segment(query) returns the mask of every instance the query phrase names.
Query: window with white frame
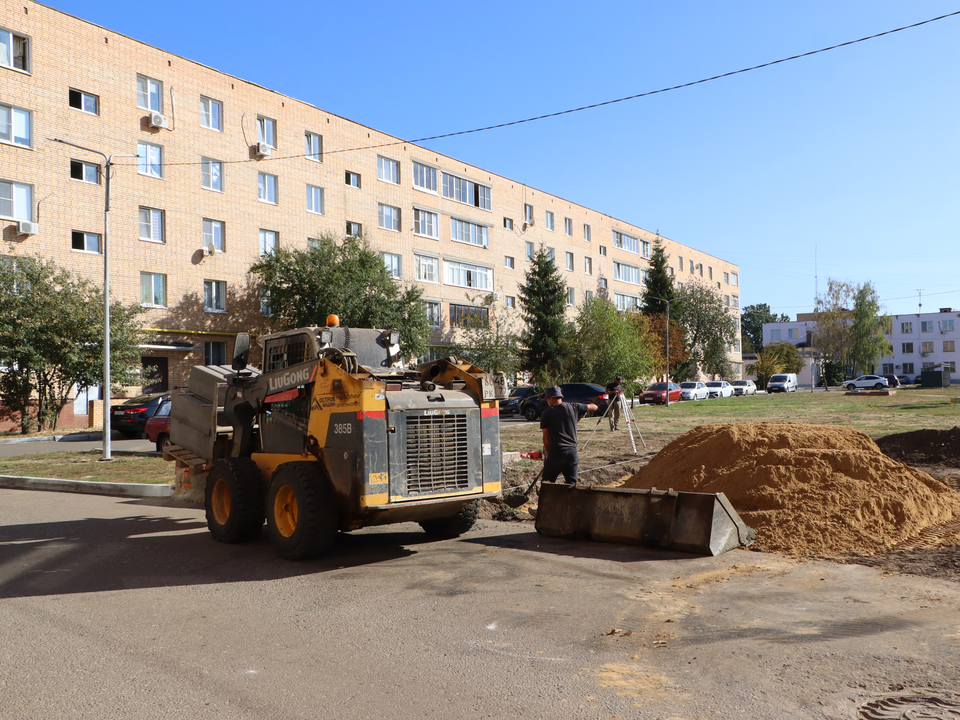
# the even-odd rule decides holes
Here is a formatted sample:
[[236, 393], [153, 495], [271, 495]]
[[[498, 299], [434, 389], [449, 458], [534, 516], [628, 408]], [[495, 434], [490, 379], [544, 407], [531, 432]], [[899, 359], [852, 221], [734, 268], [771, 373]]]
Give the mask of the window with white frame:
[[28, 110], [5, 104], [0, 104], [0, 142], [27, 148], [32, 147], [32, 115]]
[[901, 344], [901, 354], [913, 354], [914, 350], [914, 346], [913, 342], [905, 342]]
[[225, 252], [224, 223], [221, 221], [205, 218], [202, 221], [202, 236], [203, 248], [207, 249], [212, 245], [215, 252]]
[[591, 242], [591, 238], [592, 234], [591, 227], [588, 223], [583, 225], [584, 233], [584, 241]]
[[226, 307], [225, 303], [226, 297], [226, 282], [215, 280], [204, 280], [204, 310], [207, 312], [226, 312]]
[[445, 283], [456, 286], [484, 290], [491, 290], [493, 282], [493, 269], [461, 262], [444, 260], [445, 274]]
[[942, 367], [944, 370], [948, 370], [952, 373], [956, 373], [956, 361], [946, 361], [942, 363]]
[[528, 225], [534, 225], [534, 209], [532, 205], [528, 204], [524, 204], [524, 223]]
[[575, 288], [571, 287], [567, 287], [566, 292], [567, 297], [566, 298], [566, 302], [567, 306], [575, 306]]
[[930, 341], [921, 342], [921, 354], [929, 354], [934, 352], [934, 342]]
[[554, 231], [555, 228], [554, 223], [554, 213], [551, 211], [545, 211], [545, 226], [548, 231]]
[[907, 373], [912, 374], [914, 371], [914, 364], [912, 363], [903, 363], [903, 367], [902, 369], [904, 373]]
[[694, 262], [693, 260], [689, 260], [689, 273], [694, 273], [695, 267]]
[[320, 214], [324, 214], [324, 192], [323, 188], [308, 184], [306, 186], [306, 203], [307, 211], [311, 213]]
[[532, 260], [535, 254], [534, 247], [534, 243], [530, 241], [525, 241], [525, 256], [527, 260]]
[[723, 272], [723, 283], [729, 285], [729, 277], [730, 277], [728, 272]]
[[272, 204], [277, 204], [278, 200], [278, 176], [261, 172], [258, 175], [258, 197], [259, 201]]
[[278, 232], [264, 229], [259, 229], [259, 252], [261, 256], [273, 253], [278, 248]]
[[68, 103], [71, 108], [77, 109], [90, 114], [99, 115], [99, 97], [93, 94], [83, 91], [71, 88], [68, 92]]
[[398, 279], [402, 278], [402, 259], [401, 255], [393, 253], [383, 252], [381, 256], [389, 275], [394, 279]]
[[648, 268], [642, 268], [641, 271], [641, 281], [644, 286], [648, 285], [650, 281], [651, 274], [651, 270]]
[[505, 296], [504, 300], [505, 304], [505, 307], [511, 309], [515, 309], [516, 305], [516, 300], [515, 296]]
[[931, 369], [933, 368], [935, 363], [931, 361], [926, 361], [922, 362], [922, 370], [926, 370]]
[[680, 269], [681, 273], [684, 269], [684, 261], [682, 256], [678, 256], [679, 271]]
[[223, 114], [221, 102], [205, 96], [200, 95], [200, 109], [201, 127], [220, 132], [223, 130]]
[[140, 306], [161, 308], [166, 307], [166, 275], [157, 273], [140, 272]]
[[913, 322], [901, 322], [901, 334], [912, 334], [913, 330], [912, 331]]
[[921, 332], [924, 333], [933, 332], [934, 326], [933, 321], [921, 321], [920, 326], [921, 324]]
[[29, 62], [29, 48], [30, 42], [28, 38], [4, 29], [0, 29], [0, 66], [30, 72]]
[[781, 329], [772, 329], [770, 333], [771, 341], [781, 341]]
[[346, 221], [346, 228], [345, 232], [347, 237], [354, 237], [362, 235], [362, 225], [363, 224], [351, 221]]
[[400, 208], [380, 203], [378, 206], [378, 228], [399, 232], [401, 228], [400, 212]]
[[731, 273], [731, 284], [734, 286], [738, 286], [738, 273]]
[[449, 306], [451, 327], [486, 327], [488, 323], [488, 308], [463, 305], [458, 305], [451, 303]]
[[157, 178], [163, 178], [162, 155], [162, 146], [144, 142], [138, 142], [137, 160], [139, 174]]
[[955, 328], [955, 320], [951, 319], [941, 321], [941, 332], [953, 332]]
[[592, 257], [584, 257], [584, 271], [586, 275], [592, 275], [592, 269], [593, 271], [592, 262]]
[[788, 339], [793, 340], [799, 339], [799, 328], [788, 328]]
[[573, 271], [574, 267], [574, 256], [572, 252], [565, 252], [565, 256], [566, 270]]
[[164, 243], [164, 214], [162, 210], [141, 206], [139, 209], [139, 239], [145, 241], [159, 243]]
[[504, 264], [505, 268], [511, 269], [515, 269], [515, 260], [513, 256], [505, 256], [504, 260]]
[[569, 218], [564, 218], [564, 231], [566, 236], [572, 236], [573, 232], [573, 221]]
[[345, 171], [345, 184], [352, 187], [361, 188], [361, 178], [360, 174], [350, 171]]
[[491, 188], [457, 176], [442, 172], [441, 176], [442, 182], [442, 193], [443, 197], [465, 204], [471, 205], [486, 210], [491, 210]]
[[635, 296], [615, 293], [614, 299], [616, 308], [621, 311], [638, 311], [641, 305], [640, 297]]
[[377, 156], [377, 176], [379, 180], [395, 184], [400, 184], [400, 166], [398, 161], [381, 156]]
[[260, 287], [260, 311], [262, 317], [273, 317], [273, 312], [270, 303], [270, 291]]
[[439, 227], [438, 214], [433, 212], [414, 207], [414, 234], [433, 239], [439, 239]]
[[589, 290], [588, 290], [586, 291], [585, 292], [585, 300], [588, 301], [592, 300], [592, 299], [594, 295], [593, 291]]
[[414, 254], [415, 268], [415, 279], [419, 281], [431, 283], [439, 283], [440, 279], [439, 274], [439, 259], [436, 257]]
[[549, 246], [544, 249], [549, 260], [554, 261], [556, 255], [555, 248]]
[[136, 81], [137, 85], [137, 105], [139, 108], [156, 112], [163, 113], [163, 101], [162, 84], [160, 81], [141, 75], [137, 75]]
[[885, 374], [894, 374], [894, 363], [882, 363], [882, 372]]
[[512, 231], [514, 228], [514, 224], [512, 219], [504, 216], [503, 221], [503, 227], [508, 230]]
[[738, 309], [739, 309], [740, 305], [740, 300], [738, 295], [734, 294], [733, 296], [732, 294], [732, 304], [733, 308]]
[[465, 243], [485, 248], [488, 247], [488, 227], [453, 218], [451, 218], [451, 238], [453, 241]]
[[600, 277], [598, 281], [599, 288], [603, 289], [607, 289], [608, 287], [608, 283], [607, 278], [603, 277]]
[[320, 238], [313, 238], [307, 237], [307, 243], [308, 251], [313, 250], [318, 250], [322, 247], [322, 243]]
[[72, 250], [83, 252], [99, 254], [101, 246], [100, 243], [101, 236], [96, 233], [77, 231], [72, 231]]
[[100, 184], [100, 169], [99, 165], [78, 160], [71, 160], [70, 167], [71, 179], [80, 180], [80, 181], [95, 184]]
[[317, 162], [322, 162], [322, 136], [316, 133], [305, 131], [305, 157], [309, 160]]
[[428, 326], [434, 328], [439, 328], [442, 324], [442, 317], [441, 302], [431, 300], [427, 300], [422, 302], [427, 319]]
[[201, 164], [202, 188], [223, 192], [223, 162], [205, 157], [201, 159]]
[[612, 230], [613, 242], [613, 247], [624, 250], [635, 254], [639, 254], [639, 242], [638, 238], [627, 235], [617, 230]]
[[435, 194], [437, 193], [437, 169], [417, 162], [413, 162], [413, 186], [417, 189]]
[[723, 296], [724, 300], [724, 306], [727, 308], [731, 307], [730, 306], [730, 297], [729, 295], [725, 295]]
[[607, 256], [607, 250], [605, 246], [601, 245], [599, 247], [599, 252], [601, 256]]
[[640, 285], [640, 267], [614, 262], [614, 279], [631, 284]]
[[668, 265], [667, 270], [668, 274], [671, 278], [675, 276], [675, 272], [673, 267]]
[[651, 255], [651, 242], [644, 240], [640, 241], [641, 247], [641, 253], [642, 257], [650, 259]]
[[275, 120], [265, 116], [257, 115], [257, 137], [258, 143], [265, 143], [270, 147], [275, 149], [277, 146], [277, 124]]

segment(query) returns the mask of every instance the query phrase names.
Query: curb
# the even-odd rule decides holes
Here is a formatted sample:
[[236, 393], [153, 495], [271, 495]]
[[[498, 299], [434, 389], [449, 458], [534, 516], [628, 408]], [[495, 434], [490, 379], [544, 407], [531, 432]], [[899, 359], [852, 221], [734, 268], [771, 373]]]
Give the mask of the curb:
[[0, 476], [0, 488], [58, 492], [65, 492], [122, 497], [159, 498], [168, 498], [172, 495], [173, 489], [171, 485], [154, 485], [130, 483], [117, 483], [95, 482], [44, 478], [9, 476]]

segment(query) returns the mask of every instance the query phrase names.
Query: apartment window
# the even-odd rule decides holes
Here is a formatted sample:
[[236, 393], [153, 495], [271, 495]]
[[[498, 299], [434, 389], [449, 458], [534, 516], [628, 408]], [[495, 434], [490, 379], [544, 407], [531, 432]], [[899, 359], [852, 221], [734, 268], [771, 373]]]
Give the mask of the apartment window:
[[463, 178], [445, 173], [441, 173], [442, 181], [442, 193], [443, 197], [462, 203], [475, 206], [487, 210], [491, 210], [491, 188]]
[[788, 328], [788, 339], [794, 340], [799, 338], [799, 328]]
[[651, 242], [644, 240], [640, 241], [641, 247], [641, 251], [642, 257], [650, 259], [651, 255]]
[[525, 242], [525, 256], [528, 261], [533, 259], [535, 254], [534, 249], [534, 243], [529, 241]]
[[933, 321], [921, 321], [921, 333], [933, 332], [934, 326]]
[[511, 269], [515, 269], [515, 261], [514, 257], [510, 256], [505, 256], [504, 261], [505, 259], [505, 268]]
[[913, 322], [901, 322], [901, 334], [912, 334], [913, 330], [912, 331]]
[[32, 186], [26, 184], [7, 181], [0, 181], [0, 217], [29, 221], [32, 220]]
[[200, 96], [200, 114], [202, 127], [220, 132], [223, 130], [223, 122], [222, 103], [209, 97]]
[[703, 266], [701, 262], [698, 266], [699, 276], [702, 277], [703, 277]]
[[320, 238], [311, 238], [307, 237], [307, 243], [308, 251], [313, 250], [319, 250], [322, 246]]
[[646, 268], [641, 269], [641, 276], [642, 284], [646, 286], [649, 282], [650, 278], [650, 269]]
[[713, 280], [713, 268], [708, 266], [708, 278], [709, 280]]
[[141, 298], [140, 302], [142, 306], [149, 307], [156, 307], [161, 308], [166, 307], [166, 277], [164, 274], [141, 272], [140, 277]]
[[545, 225], [546, 229], [550, 231], [554, 231], [554, 213], [551, 211], [545, 211]]
[[516, 300], [515, 296], [505, 296], [504, 301], [505, 299], [505, 307], [512, 309], [515, 309], [516, 305]]
[[567, 293], [566, 302], [567, 306], [575, 306], [575, 289], [572, 287], [567, 287], [566, 292]]
[[207, 158], [202, 158], [201, 162], [202, 188], [223, 192], [223, 162]]
[[354, 237], [362, 235], [362, 224], [356, 222], [350, 221], [346, 221], [346, 235], [349, 237]]
[[566, 236], [572, 236], [573, 232], [572, 227], [573, 229], [573, 221], [569, 218], [564, 218], [564, 231]]
[[227, 364], [226, 351], [226, 342], [220, 341], [206, 341], [204, 344], [204, 364], [210, 366], [214, 365], [218, 366]]
[[397, 279], [402, 278], [402, 258], [399, 254], [383, 252], [381, 256], [388, 273], [392, 278]]
[[591, 242], [591, 237], [592, 235], [591, 230], [591, 226], [588, 224], [584, 224], [583, 228], [584, 232], [584, 241]]
[[505, 229], [513, 231], [514, 227], [513, 220], [507, 217], [503, 217], [503, 225]]
[[926, 361], [922, 363], [922, 370], [926, 370], [931, 369], [933, 368], [935, 363], [931, 361], [926, 363]]
[[440, 279], [439, 274], [439, 258], [416, 254], [414, 255], [415, 267], [415, 279], [419, 281], [433, 283], [439, 283]]
[[306, 187], [306, 203], [307, 211], [311, 213], [320, 214], [324, 214], [324, 193], [323, 188], [307, 184]]
[[316, 133], [305, 131], [305, 157], [309, 160], [317, 162], [322, 162], [322, 136]]
[[945, 340], [943, 342], [942, 349], [944, 353], [950, 353], [955, 352], [955, 340]]
[[524, 204], [524, 224], [533, 226], [534, 222], [534, 209], [532, 205], [528, 204]]
[[415, 188], [421, 190], [435, 194], [437, 193], [437, 172], [436, 168], [414, 162], [413, 165], [413, 184]]
[[70, 89], [68, 95], [68, 102], [70, 107], [95, 115], [99, 115], [99, 100], [98, 96], [82, 91], [74, 89]]
[[729, 285], [729, 277], [730, 277], [728, 272], [723, 272], [723, 280], [724, 284]]
[[639, 253], [639, 242], [638, 238], [627, 235], [619, 231], [613, 230], [613, 247], [637, 254]]
[[953, 332], [955, 328], [955, 322], [952, 318], [948, 320], [944, 320], [941, 324], [941, 328], [942, 332]]
[[414, 234], [434, 239], [439, 239], [439, 229], [438, 214], [430, 211], [414, 208]]
[[545, 248], [546, 254], [549, 260], [554, 261], [555, 259], [555, 248], [549, 246]]
[[906, 374], [910, 374], [914, 373], [914, 363], [903, 363], [903, 372]]
[[921, 353], [927, 354], [934, 352], [934, 344], [932, 341], [926, 342], [926, 341], [921, 343]]
[[423, 305], [429, 327], [437, 328], [441, 327], [442, 321], [442, 316], [441, 303], [437, 301], [423, 301]]
[[278, 188], [278, 176], [261, 172], [258, 175], [258, 199], [262, 202], [273, 204], [277, 204]]
[[71, 179], [79, 180], [85, 182], [96, 184], [100, 184], [100, 168], [97, 164], [85, 162], [77, 160], [71, 160], [70, 167], [70, 173]]
[[278, 248], [278, 233], [274, 231], [259, 229], [259, 252], [261, 256], [273, 253]]
[[349, 171], [345, 171], [345, 184], [352, 187], [361, 188], [361, 178], [360, 174], [353, 172]]
[[164, 215], [162, 210], [145, 207], [139, 207], [139, 239], [144, 241], [160, 243], [164, 243]]
[[202, 228], [203, 248], [208, 248], [212, 245], [215, 252], [225, 252], [224, 237], [224, 222], [205, 218], [202, 221]]
[[399, 162], [382, 156], [377, 156], [377, 176], [379, 180], [395, 184], [400, 184], [400, 171]]
[[586, 275], [592, 275], [592, 258], [588, 257], [584, 257], [584, 271]]
[[273, 312], [270, 303], [270, 291], [262, 288], [260, 290], [260, 309], [262, 317], [273, 317]]
[[226, 286], [226, 281], [208, 280], [204, 280], [204, 310], [207, 312], [226, 312], [225, 304]]
[[599, 248], [600, 255], [605, 257], [607, 255], [607, 251], [606, 247], [601, 245]]
[[902, 347], [901, 354], [912, 354], [914, 350], [914, 344], [911, 342], [903, 342]]
[[573, 271], [574, 267], [574, 255], [570, 252], [566, 252], [565, 255], [566, 269], [569, 271]]
[[79, 231], [72, 231], [72, 249], [81, 252], [95, 253], [100, 254], [100, 240], [101, 236], [99, 234]]
[[400, 222], [400, 208], [380, 203], [378, 206], [378, 228], [399, 232], [401, 227]]
[[738, 286], [738, 273], [732, 273], [731, 276], [731, 284], [734, 286]]
[[156, 112], [163, 113], [162, 96], [162, 82], [142, 75], [137, 75], [137, 105], [139, 108]]
[[8, 105], [0, 104], [0, 141], [6, 143], [28, 148], [32, 147], [31, 132], [32, 120], [30, 111]]
[[682, 257], [683, 256], [678, 256], [678, 260], [679, 270], [682, 272], [684, 269], [684, 261]]
[[617, 262], [614, 262], [614, 279], [631, 284], [640, 285], [640, 268], [638, 267]]
[[689, 260], [689, 273], [694, 273], [695, 266], [693, 260]]
[[485, 248], [488, 247], [488, 228], [468, 222], [451, 218], [451, 238], [453, 241], [465, 243]]
[[485, 290], [492, 290], [493, 269], [454, 261], [444, 261], [445, 273], [445, 282], [450, 285]]
[[739, 295], [732, 295], [732, 304], [733, 308], [738, 309], [739, 309], [740, 305]]
[[772, 329], [770, 337], [771, 337], [771, 341], [775, 342], [781, 340], [781, 329]]
[[667, 270], [668, 274], [671, 278], [675, 276], [675, 272], [673, 267], [668, 265]]
[[621, 294], [615, 294], [615, 305], [618, 310], [623, 311], [638, 311], [640, 307], [640, 297]]
[[26, 71], [30, 71], [29, 62], [29, 39], [6, 30], [0, 29], [0, 66]]
[[882, 372], [885, 374], [894, 374], [894, 363], [882, 363]]
[[162, 157], [162, 147], [154, 144], [142, 142], [138, 142], [138, 148], [137, 152], [138, 162], [138, 173], [144, 175], [157, 178], [163, 178]]
[[265, 143], [270, 147], [275, 149], [277, 146], [277, 127], [276, 120], [263, 116], [257, 115], [257, 137], [258, 143]]
[[488, 323], [488, 308], [471, 306], [450, 304], [450, 323], [451, 327], [469, 327], [486, 326]]
[[601, 277], [598, 282], [599, 288], [606, 290], [608, 286], [607, 278]]

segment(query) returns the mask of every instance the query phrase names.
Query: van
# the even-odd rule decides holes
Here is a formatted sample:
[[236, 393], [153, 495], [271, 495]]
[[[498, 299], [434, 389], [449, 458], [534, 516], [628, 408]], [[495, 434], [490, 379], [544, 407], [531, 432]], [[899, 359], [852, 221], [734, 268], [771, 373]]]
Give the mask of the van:
[[781, 392], [796, 392], [798, 388], [798, 383], [796, 374], [792, 373], [779, 373], [771, 376], [767, 384], [766, 389], [768, 393]]

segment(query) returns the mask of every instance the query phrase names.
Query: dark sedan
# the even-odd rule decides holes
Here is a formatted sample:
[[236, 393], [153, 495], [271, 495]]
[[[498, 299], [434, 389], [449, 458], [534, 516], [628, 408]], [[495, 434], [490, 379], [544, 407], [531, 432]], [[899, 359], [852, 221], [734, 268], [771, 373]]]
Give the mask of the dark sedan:
[[499, 404], [499, 415], [512, 415], [520, 412], [520, 405], [523, 400], [538, 393], [538, 388], [535, 386], [521, 386], [513, 389], [508, 398]]
[[120, 404], [110, 407], [110, 427], [128, 437], [139, 438], [144, 434], [147, 420], [155, 415], [163, 400], [169, 397], [171, 393], [154, 393], [130, 399]]
[[[607, 408], [606, 392], [604, 388], [598, 385], [587, 383], [567, 383], [560, 385], [564, 402], [591, 403], [598, 405], [597, 414], [602, 415]], [[548, 405], [542, 393], [521, 401], [520, 411], [526, 419], [531, 421], [536, 420]]]

